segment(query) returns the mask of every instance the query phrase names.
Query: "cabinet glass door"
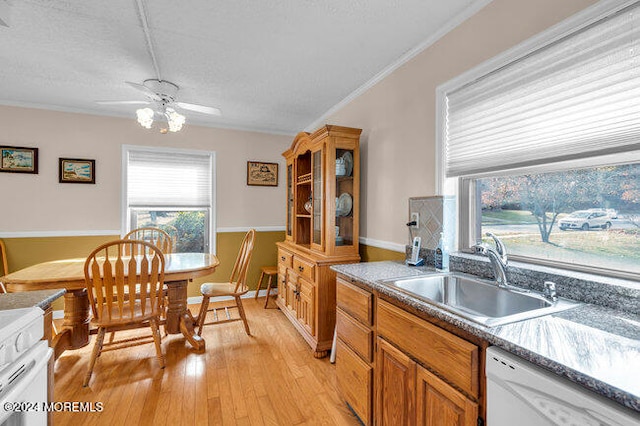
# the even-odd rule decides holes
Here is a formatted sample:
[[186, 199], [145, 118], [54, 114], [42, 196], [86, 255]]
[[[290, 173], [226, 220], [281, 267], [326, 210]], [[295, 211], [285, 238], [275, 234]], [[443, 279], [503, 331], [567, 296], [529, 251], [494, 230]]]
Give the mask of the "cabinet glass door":
[[312, 194], [313, 236], [313, 244], [322, 245], [323, 241], [323, 200], [324, 196], [323, 191], [323, 163], [322, 158], [323, 150], [312, 152], [312, 175], [313, 183]]
[[288, 237], [292, 237], [293, 217], [294, 212], [293, 207], [294, 202], [293, 181], [293, 176], [292, 163], [287, 166], [287, 223], [286, 234]]
[[335, 221], [335, 246], [350, 246], [354, 244], [354, 235], [353, 231], [354, 225], [353, 213], [354, 199], [354, 151], [349, 149], [336, 149], [336, 161], [335, 166], [336, 170], [335, 187], [336, 204]]

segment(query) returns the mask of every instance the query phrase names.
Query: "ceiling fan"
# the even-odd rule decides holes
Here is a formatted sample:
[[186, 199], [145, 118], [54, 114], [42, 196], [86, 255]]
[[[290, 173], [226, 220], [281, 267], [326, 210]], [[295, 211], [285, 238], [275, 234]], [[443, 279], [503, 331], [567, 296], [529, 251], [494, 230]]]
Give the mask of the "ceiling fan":
[[175, 84], [165, 80], [153, 79], [148, 79], [141, 84], [130, 82], [124, 82], [144, 94], [147, 98], [147, 100], [96, 101], [96, 103], [104, 105], [124, 104], [127, 105], [149, 105], [148, 107], [139, 109], [136, 111], [139, 123], [146, 128], [151, 128], [154, 121], [166, 122], [169, 128], [161, 127], [160, 132], [165, 134], [168, 131], [176, 132], [181, 129], [186, 120], [184, 116], [176, 111], [180, 109], [204, 114], [217, 116], [221, 115], [221, 110], [214, 107], [176, 101], [176, 97], [179, 87]]

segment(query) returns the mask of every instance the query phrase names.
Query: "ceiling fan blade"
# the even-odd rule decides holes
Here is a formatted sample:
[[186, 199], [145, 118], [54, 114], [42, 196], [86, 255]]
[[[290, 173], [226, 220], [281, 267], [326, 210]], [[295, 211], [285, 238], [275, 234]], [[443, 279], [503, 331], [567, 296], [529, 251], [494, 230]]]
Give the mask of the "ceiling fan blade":
[[181, 102], [174, 102], [173, 104], [183, 109], [197, 112], [205, 114], [214, 115], [220, 116], [222, 114], [221, 110], [217, 108], [194, 104]]
[[105, 100], [103, 101], [94, 101], [98, 104], [105, 105], [119, 105], [123, 104], [130, 105], [147, 105], [151, 103], [148, 101], [127, 101], [109, 100]]
[[142, 92], [148, 97], [153, 100], [157, 101], [161, 101], [162, 99], [159, 95], [152, 90], [145, 86], [146, 85], [126, 81], [125, 83], [132, 87], [133, 88]]

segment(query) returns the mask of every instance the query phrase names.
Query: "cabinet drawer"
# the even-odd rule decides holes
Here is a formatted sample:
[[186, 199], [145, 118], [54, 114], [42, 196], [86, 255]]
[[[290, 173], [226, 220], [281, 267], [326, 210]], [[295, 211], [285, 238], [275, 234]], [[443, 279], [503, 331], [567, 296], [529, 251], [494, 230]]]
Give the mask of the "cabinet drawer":
[[397, 345], [431, 369], [439, 374], [452, 384], [475, 398], [479, 396], [479, 370], [478, 347], [434, 325], [380, 299], [377, 304], [377, 316], [376, 320], [378, 335], [383, 336]]
[[313, 281], [314, 279], [314, 264], [296, 256], [293, 259], [293, 269], [296, 273], [309, 279]]
[[369, 326], [373, 325], [372, 294], [355, 286], [340, 278], [337, 278], [337, 305], [346, 312], [363, 323]]
[[372, 404], [373, 368], [364, 362], [338, 338], [337, 343], [336, 370], [338, 385], [343, 397], [364, 424], [367, 425], [371, 424]]
[[291, 268], [292, 266], [292, 262], [293, 256], [292, 254], [281, 249], [278, 249], [278, 264], [283, 266], [287, 268]]
[[373, 334], [372, 330], [364, 326], [339, 308], [337, 310], [336, 322], [338, 337], [349, 346], [366, 361], [371, 362], [373, 361]]

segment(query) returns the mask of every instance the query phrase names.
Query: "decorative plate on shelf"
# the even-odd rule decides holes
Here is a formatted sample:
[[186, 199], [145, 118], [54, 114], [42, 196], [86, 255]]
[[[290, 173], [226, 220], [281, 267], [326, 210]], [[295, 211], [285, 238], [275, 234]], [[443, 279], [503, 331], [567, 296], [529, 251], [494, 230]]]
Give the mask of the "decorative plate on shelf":
[[353, 157], [350, 151], [346, 151], [341, 157], [344, 161], [346, 176], [350, 176], [352, 175], [353, 167]]
[[342, 193], [336, 200], [336, 216], [342, 217], [347, 216], [351, 213], [353, 203], [352, 196], [348, 193]]

